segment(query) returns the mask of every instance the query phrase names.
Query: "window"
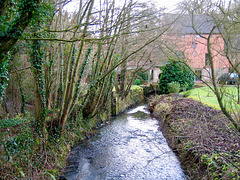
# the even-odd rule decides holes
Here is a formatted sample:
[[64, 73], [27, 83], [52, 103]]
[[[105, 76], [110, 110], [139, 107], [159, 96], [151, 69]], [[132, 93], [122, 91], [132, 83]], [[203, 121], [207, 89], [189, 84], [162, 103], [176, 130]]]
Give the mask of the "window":
[[201, 80], [202, 78], [202, 70], [200, 69], [196, 69], [195, 72], [195, 80]]
[[205, 55], [205, 66], [210, 66], [210, 62], [209, 55], [207, 52]]

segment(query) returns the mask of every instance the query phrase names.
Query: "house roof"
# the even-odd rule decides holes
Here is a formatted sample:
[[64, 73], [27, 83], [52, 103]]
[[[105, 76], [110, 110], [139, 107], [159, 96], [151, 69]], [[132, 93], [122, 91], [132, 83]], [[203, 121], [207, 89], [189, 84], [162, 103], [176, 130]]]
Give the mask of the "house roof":
[[[196, 31], [199, 33], [200, 34], [209, 34], [211, 31], [214, 25], [215, 24], [213, 19], [209, 16], [204, 14], [191, 16], [189, 15], [170, 14], [166, 14], [164, 17], [164, 21], [166, 25], [168, 25], [172, 24], [170, 33], [179, 34], [197, 34]], [[216, 28], [213, 33], [216, 34], [220, 34], [219, 29]], [[197, 31], [194, 30], [193, 26], [194, 26], [196, 30]]]

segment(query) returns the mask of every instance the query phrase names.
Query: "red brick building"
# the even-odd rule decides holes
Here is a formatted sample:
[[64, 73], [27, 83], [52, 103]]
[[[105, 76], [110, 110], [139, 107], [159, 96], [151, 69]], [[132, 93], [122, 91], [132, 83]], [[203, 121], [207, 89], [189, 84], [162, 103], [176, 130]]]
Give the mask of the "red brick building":
[[[179, 57], [187, 61], [194, 71], [199, 75], [201, 79], [205, 80], [209, 80], [211, 72], [209, 61], [209, 56], [207, 48], [207, 39], [214, 26], [214, 20], [210, 17], [206, 15], [195, 15], [192, 17], [188, 15], [180, 15], [167, 14], [164, 18], [165, 25], [169, 25], [172, 24], [170, 30], [165, 34], [164, 38], [166, 38], [166, 44], [171, 44], [171, 48], [173, 48], [173, 52], [177, 52], [179, 59]], [[211, 37], [211, 48], [213, 57], [215, 74], [217, 79], [221, 74], [228, 72], [230, 66], [227, 59], [224, 55], [224, 41], [220, 33], [219, 29], [215, 28]], [[199, 80], [197, 76], [195, 80]]]

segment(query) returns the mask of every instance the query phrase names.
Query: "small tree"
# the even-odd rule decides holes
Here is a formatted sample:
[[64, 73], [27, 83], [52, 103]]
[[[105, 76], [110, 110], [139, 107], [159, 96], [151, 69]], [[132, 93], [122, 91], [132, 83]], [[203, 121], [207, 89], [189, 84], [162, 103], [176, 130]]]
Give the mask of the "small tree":
[[165, 67], [164, 65], [163, 71], [160, 77], [159, 84], [159, 86], [161, 93], [168, 93], [168, 84], [175, 81], [179, 83], [182, 90], [184, 88], [188, 90], [192, 89], [194, 84], [194, 75], [189, 66], [188, 66], [184, 63], [171, 60]]

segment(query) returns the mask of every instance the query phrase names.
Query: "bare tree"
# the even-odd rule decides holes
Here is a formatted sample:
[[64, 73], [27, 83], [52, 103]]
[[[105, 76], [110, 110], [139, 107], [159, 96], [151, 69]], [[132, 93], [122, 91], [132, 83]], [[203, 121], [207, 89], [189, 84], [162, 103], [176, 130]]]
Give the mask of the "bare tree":
[[[36, 19], [34, 26], [30, 27], [24, 39], [30, 44], [30, 61], [35, 83], [35, 103], [36, 107], [35, 124], [35, 129], [46, 138], [46, 132], [52, 134], [56, 133], [60, 135], [64, 133], [66, 123], [72, 114], [80, 113], [80, 116], [85, 119], [91, 118], [102, 112], [107, 111], [109, 103], [111, 99], [111, 93], [115, 83], [118, 90], [123, 89], [119, 93], [123, 98], [127, 95], [138, 71], [144, 66], [151, 67], [151, 55], [155, 46], [150, 46], [163, 35], [169, 26], [165, 28], [159, 28], [158, 21], [161, 21], [155, 11], [143, 4], [136, 3], [131, 0], [125, 2], [118, 6], [115, 1], [109, 1], [105, 0], [96, 5], [94, 0], [81, 1], [77, 14], [68, 14], [63, 11], [63, 7], [68, 1], [56, 1], [50, 3], [56, 7], [54, 11], [49, 10], [48, 17]], [[132, 64], [136, 67], [131, 70], [131, 76], [125, 74], [120, 87], [116, 79], [119, 67], [125, 70]]]

